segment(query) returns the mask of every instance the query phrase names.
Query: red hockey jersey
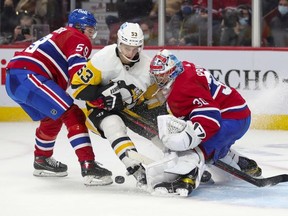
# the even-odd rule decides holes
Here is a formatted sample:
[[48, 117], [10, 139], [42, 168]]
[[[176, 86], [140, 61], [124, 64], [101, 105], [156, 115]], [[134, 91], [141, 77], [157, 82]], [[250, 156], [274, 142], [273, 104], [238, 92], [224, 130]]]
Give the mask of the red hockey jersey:
[[242, 119], [247, 117], [250, 115], [250, 111], [243, 97], [233, 88], [229, 87], [218, 81], [207, 71], [203, 68], [192, 63], [187, 62], [183, 62], [184, 71], [176, 79], [172, 87], [172, 89], [167, 99], [168, 108], [172, 113], [176, 117], [188, 120], [189, 118], [193, 123], [197, 122], [201, 124], [206, 133], [205, 141], [215, 134], [219, 130], [221, 123], [221, 119]]
[[12, 58], [7, 67], [8, 69], [19, 68], [23, 68], [44, 76], [53, 80], [65, 90], [70, 85], [70, 78], [80, 69], [86, 64], [87, 59], [91, 53], [92, 45], [89, 38], [75, 28], [67, 27], [62, 27], [32, 44], [27, 48], [20, 52], [16, 52], [14, 57]]

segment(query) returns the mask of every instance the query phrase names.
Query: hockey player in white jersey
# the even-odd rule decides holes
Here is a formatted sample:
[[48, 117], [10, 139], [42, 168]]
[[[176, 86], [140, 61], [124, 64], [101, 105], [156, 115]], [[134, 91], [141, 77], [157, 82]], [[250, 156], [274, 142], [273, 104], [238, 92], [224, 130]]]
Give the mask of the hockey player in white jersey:
[[76, 99], [85, 100], [88, 112], [87, 124], [91, 131], [99, 134], [103, 137], [108, 139], [112, 147], [116, 154], [126, 167], [127, 171], [135, 177], [138, 183], [146, 184], [146, 180], [145, 171], [142, 165], [126, 156], [126, 151], [137, 151], [135, 145], [128, 136], [126, 125], [122, 119], [120, 111], [126, 108], [130, 109], [136, 104], [141, 102], [147, 94], [147, 89], [151, 84], [149, 72], [150, 58], [142, 52], [144, 44], [144, 40], [143, 33], [140, 27], [137, 23], [127, 23], [122, 24], [118, 32], [118, 40], [117, 44], [108, 45], [96, 53], [87, 64], [85, 68], [80, 72], [74, 75], [72, 82], [73, 95]]

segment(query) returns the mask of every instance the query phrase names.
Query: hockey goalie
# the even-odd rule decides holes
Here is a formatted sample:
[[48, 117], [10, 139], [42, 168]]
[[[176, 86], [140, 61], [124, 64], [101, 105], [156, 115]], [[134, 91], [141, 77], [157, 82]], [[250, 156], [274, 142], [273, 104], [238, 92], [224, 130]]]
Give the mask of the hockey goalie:
[[162, 160], [150, 163], [146, 168], [146, 173], [148, 185], [153, 193], [158, 193], [172, 195], [188, 196], [199, 186], [202, 177], [204, 173], [206, 164], [212, 164], [216, 161], [221, 160], [237, 169], [254, 177], [259, 177], [262, 173], [261, 169], [255, 161], [241, 155], [231, 149], [232, 145], [246, 133], [250, 126], [251, 114], [244, 98], [238, 93], [236, 89], [229, 87], [215, 79], [211, 74], [203, 68], [190, 62], [185, 61], [181, 62], [169, 51], [165, 49], [157, 53], [152, 60], [150, 66], [150, 74], [154, 79], [166, 99], [166, 103], [169, 111], [172, 115], [165, 115], [159, 116], [157, 120], [159, 137], [166, 150], [165, 156]]

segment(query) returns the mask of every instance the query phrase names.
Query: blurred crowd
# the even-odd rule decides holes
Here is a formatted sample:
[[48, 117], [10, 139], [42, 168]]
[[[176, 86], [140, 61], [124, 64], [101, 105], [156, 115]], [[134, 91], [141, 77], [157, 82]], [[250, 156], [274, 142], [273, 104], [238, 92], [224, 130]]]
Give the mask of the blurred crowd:
[[25, 45], [30, 43], [37, 39], [38, 39], [47, 34], [52, 30], [54, 30], [60, 27], [65, 23], [66, 15], [64, 10], [62, 1], [54, 0], [1, 0], [1, 22], [0, 20], [1, 33], [0, 44], [21, 44]]
[[[166, 0], [165, 29], [165, 45], [202, 46], [212, 45], [213, 46], [251, 46], [252, 26], [251, 20], [253, 11], [251, 9], [252, 0], [213, 0], [212, 19], [212, 43], [207, 41], [208, 25], [208, 21], [207, 0]], [[49, 32], [65, 25], [70, 6], [70, 0], [59, 1], [55, 0], [1, 0], [1, 20], [0, 24], [1, 28], [0, 44], [30, 43]], [[158, 46], [158, 0], [114, 0], [107, 3], [105, 21], [108, 31], [107, 36], [107, 40], [101, 40], [100, 44], [94, 43], [94, 45], [104, 45], [115, 43], [117, 39], [117, 30], [122, 23], [127, 21], [139, 23], [144, 33], [145, 46]], [[261, 0], [261, 22], [262, 39], [261, 37], [262, 46], [275, 47], [288, 47], [288, 0]], [[81, 4], [88, 1], [76, 1], [76, 7], [81, 8]], [[90, 1], [97, 4], [97, 0]], [[110, 15], [114, 12], [118, 15]]]

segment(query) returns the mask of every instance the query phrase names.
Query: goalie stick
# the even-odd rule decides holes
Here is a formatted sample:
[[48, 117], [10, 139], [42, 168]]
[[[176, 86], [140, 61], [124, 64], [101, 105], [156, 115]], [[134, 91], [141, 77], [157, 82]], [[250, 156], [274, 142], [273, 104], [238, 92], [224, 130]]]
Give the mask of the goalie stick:
[[288, 180], [288, 175], [286, 174], [278, 175], [270, 177], [264, 178], [255, 178], [225, 163], [220, 160], [217, 160], [213, 165], [235, 176], [252, 184], [258, 187], [272, 186], [278, 184], [282, 182], [287, 182]]
[[[261, 187], [271, 186], [279, 184], [279, 183], [288, 182], [288, 174], [285, 174], [277, 175], [265, 178], [255, 178], [229, 165], [219, 160], [212, 164], [222, 170], [227, 172], [245, 181], [254, 185], [254, 186]], [[141, 127], [145, 130], [147, 130], [151, 133], [155, 135], [154, 137], [145, 137], [148, 139], [152, 141], [156, 146], [162, 150], [165, 148], [158, 137], [158, 130], [157, 126], [147, 119], [130, 110], [126, 109], [123, 109], [125, 110], [121, 111], [123, 117], [135, 124]]]

